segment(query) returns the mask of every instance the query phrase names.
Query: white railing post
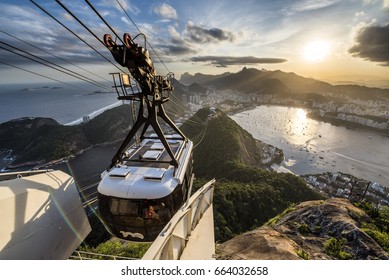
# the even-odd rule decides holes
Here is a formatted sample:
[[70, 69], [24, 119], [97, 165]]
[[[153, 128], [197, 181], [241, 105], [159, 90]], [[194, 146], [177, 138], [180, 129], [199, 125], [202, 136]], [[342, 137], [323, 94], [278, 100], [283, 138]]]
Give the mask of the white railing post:
[[[182, 207], [172, 218], [168, 225], [163, 229], [161, 233], [153, 243], [142, 259], [170, 259], [175, 260], [180, 258], [187, 244], [191, 237], [192, 232], [199, 223], [203, 215], [212, 204], [213, 193], [215, 180], [213, 179], [198, 190], [195, 194], [191, 196], [187, 204]], [[213, 225], [213, 215], [211, 215], [212, 223]]]

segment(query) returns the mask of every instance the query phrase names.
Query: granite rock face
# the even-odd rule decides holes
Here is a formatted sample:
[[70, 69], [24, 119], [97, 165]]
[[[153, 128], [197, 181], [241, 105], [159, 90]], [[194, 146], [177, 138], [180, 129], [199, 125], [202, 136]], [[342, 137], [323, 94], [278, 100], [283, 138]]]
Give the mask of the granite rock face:
[[266, 259], [270, 260], [313, 259], [319, 260], [328, 259], [338, 259], [339, 256], [329, 253], [328, 243], [330, 239], [334, 242], [347, 258], [364, 260], [369, 259], [389, 259], [388, 253], [370, 236], [361, 229], [371, 222], [371, 218], [364, 212], [351, 204], [348, 200], [334, 198], [323, 201], [312, 201], [304, 202], [294, 207], [292, 211], [283, 215], [268, 225], [247, 233], [243, 234], [223, 243], [217, 249], [219, 259]]

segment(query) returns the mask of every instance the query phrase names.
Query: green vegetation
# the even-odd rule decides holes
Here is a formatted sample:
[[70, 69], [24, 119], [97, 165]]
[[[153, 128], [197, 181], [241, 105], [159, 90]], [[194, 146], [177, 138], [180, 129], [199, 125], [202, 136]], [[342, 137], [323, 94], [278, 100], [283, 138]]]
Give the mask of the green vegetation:
[[354, 257], [349, 253], [344, 251], [343, 249], [344, 245], [347, 241], [344, 237], [339, 239], [335, 238], [331, 238], [325, 242], [325, 244], [324, 251], [329, 255], [335, 258], [343, 260], [351, 259]]
[[386, 232], [382, 232], [377, 229], [363, 228], [362, 229], [363, 231], [370, 236], [387, 252], [389, 252], [389, 234]]
[[311, 259], [311, 256], [308, 254], [310, 253], [308, 253], [302, 249], [298, 249], [297, 251], [296, 249], [296, 254], [300, 257], [305, 260], [307, 260]]
[[132, 119], [131, 110], [129, 105], [123, 105], [110, 110], [109, 110], [97, 116], [87, 123], [81, 126], [84, 133], [88, 141], [92, 144], [98, 144], [118, 140], [124, 137], [128, 132], [129, 128], [132, 124]]
[[[182, 131], [191, 139], [196, 139], [199, 135], [203, 135], [201, 142], [196, 148], [194, 152], [194, 163], [195, 161], [194, 171], [197, 177], [233, 180], [237, 178], [242, 182], [255, 182], [264, 178], [268, 174], [259, 168], [263, 166], [261, 162], [262, 156], [262, 151], [258, 148], [257, 141], [248, 132], [244, 130], [225, 114], [219, 110], [208, 120], [208, 116], [210, 112], [209, 108], [203, 108], [198, 111], [195, 116], [181, 126]], [[201, 126], [195, 124], [200, 119], [207, 125]], [[278, 162], [283, 159], [276, 159]]]
[[372, 219], [371, 222], [362, 222], [361, 228], [364, 232], [373, 238], [385, 251], [389, 253], [389, 207], [385, 206], [380, 209], [376, 208], [373, 204], [366, 202], [356, 202], [355, 205], [365, 211], [369, 216]]
[[[80, 246], [77, 250], [88, 252], [105, 255], [115, 256], [122, 257], [139, 259], [143, 256], [148, 249], [152, 243], [139, 243], [127, 242], [114, 238], [93, 248], [86, 246]], [[111, 257], [105, 256], [94, 257], [97, 259], [112, 259]], [[87, 257], [87, 255], [83, 255]]]
[[295, 205], [292, 205], [287, 208], [280, 214], [272, 218], [265, 223], [265, 225], [274, 226], [278, 223], [279, 220], [287, 214], [295, 210]]
[[[208, 179], [213, 178], [217, 179], [214, 196], [215, 240], [222, 242], [242, 233], [260, 226], [270, 219], [283, 211], [291, 205], [303, 201], [321, 199], [321, 196], [309, 188], [301, 178], [290, 174], [272, 172], [260, 168], [260, 152], [252, 136], [241, 128], [225, 114], [218, 110], [215, 115], [207, 121], [210, 109], [202, 109], [197, 112], [196, 116], [182, 126], [182, 130], [191, 138], [202, 133], [203, 127], [190, 124], [198, 118], [207, 123], [207, 129], [203, 139], [194, 151], [194, 171], [197, 177], [202, 178], [198, 185], [200, 185]], [[288, 211], [293, 211], [291, 207]]]
[[308, 234], [312, 232], [308, 225], [309, 224], [304, 223], [300, 225], [299, 224], [298, 231], [302, 234]]
[[87, 148], [90, 145], [84, 140], [86, 140], [84, 136], [81, 131], [80, 127], [76, 126], [74, 127], [60, 126], [56, 126], [47, 132], [49, 133], [41, 134], [36, 138], [32, 141], [32, 145], [27, 147], [21, 154], [21, 155], [15, 163], [40, 160], [49, 161], [67, 157], [78, 152], [83, 149]]
[[107, 142], [116, 141], [124, 137], [128, 131], [129, 127], [132, 122], [129, 105], [122, 105], [103, 113], [85, 124], [73, 126], [64, 126], [51, 119], [43, 118], [26, 118], [19, 120], [15, 120], [0, 124], [0, 149], [11, 149], [16, 159], [12, 164], [16, 165], [28, 162], [46, 162], [63, 158], [77, 153], [93, 145]]
[[56, 130], [60, 126], [54, 119], [40, 118], [31, 119], [29, 118], [22, 118], [24, 119], [15, 120], [3, 123], [0, 124], [0, 149], [12, 149], [15, 154], [17, 154], [21, 152], [38, 138], [42, 135], [49, 135], [51, 132]]
[[370, 223], [370, 227], [376, 228], [378, 230], [385, 233], [389, 233], [389, 207], [383, 207], [380, 209], [376, 208], [372, 203], [366, 202], [355, 202], [354, 205], [365, 211], [368, 216], [372, 219], [372, 222]]

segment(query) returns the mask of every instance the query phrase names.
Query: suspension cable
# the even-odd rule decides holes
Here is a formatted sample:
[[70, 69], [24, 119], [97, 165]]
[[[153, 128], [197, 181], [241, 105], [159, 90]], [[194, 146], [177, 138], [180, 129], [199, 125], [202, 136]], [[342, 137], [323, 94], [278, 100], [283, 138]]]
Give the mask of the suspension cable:
[[85, 90], [85, 89], [78, 87], [72, 84], [67, 83], [47, 76], [30, 70], [14, 65], [10, 64], [0, 60], [0, 64], [2, 64], [18, 69], [32, 74], [46, 78], [63, 84], [76, 88], [81, 90]]
[[[99, 17], [106, 25], [125, 46], [125, 44], [124, 43], [118, 35], [112, 28], [108, 23], [89, 1], [90, 0], [85, 0], [85, 1]], [[136, 24], [125, 10], [123, 6], [121, 5], [120, 1], [116, 0], [116, 1], [126, 15], [134, 25], [139, 32], [139, 33], [143, 34]], [[147, 43], [148, 45], [156, 55], [163, 65], [168, 72], [169, 73], [171, 72], [167, 67], [165, 63], [163, 62], [161, 58], [152, 46], [148, 40]], [[185, 110], [189, 110], [190, 109], [177, 98], [172, 94], [173, 97], [177, 99], [178, 103], [182, 105], [185, 109]], [[195, 116], [199, 121], [203, 123], [203, 121], [196, 116]], [[56, 0], [57, 3], [60, 0]]]
[[[39, 61], [30, 57], [21, 54], [8, 49], [0, 46], [1, 49], [8, 51], [26, 58], [39, 63], [46, 66], [76, 78], [92, 84], [99, 87], [110, 90], [111, 89], [102, 84], [91, 79], [76, 72], [68, 69], [55, 63], [49, 61], [45, 59], [39, 57], [35, 55], [16, 47], [2, 41], [0, 41], [0, 43], [18, 51], [29, 55], [33, 57], [41, 60], [45, 62], [45, 63]], [[51, 64], [55, 66], [53, 66], [49, 65]]]
[[[175, 99], [176, 103], [177, 103], [184, 108], [186, 109], [184, 110], [190, 111], [190, 109], [177, 97], [173, 94], [170, 95]], [[199, 123], [204, 124], [204, 121], [201, 119], [195, 114], [192, 116], [197, 120], [198, 120]], [[172, 98], [171, 100], [173, 100]]]
[[[110, 60], [107, 58], [92, 46], [82, 38], [73, 31], [70, 29], [47, 11], [33, 0], [30, 0], [34, 5], [38, 7], [38, 8], [49, 16], [59, 24], [67, 30], [84, 43], [88, 46], [103, 58], [119, 70], [120, 72], [125, 73], [125, 72]], [[105, 46], [105, 44], [92, 32], [86, 27], [85, 28], [91, 33]]]
[[[120, 41], [124, 46], [125, 44], [118, 34], [115, 31], [108, 23], [103, 17], [94, 7], [88, 0], [85, 0], [85, 1], [89, 6], [96, 14], [105, 24], [113, 33]], [[59, 2], [59, 0], [56, 0], [56, 2]]]
[[86, 69], [80, 66], [75, 64], [70, 61], [60, 57], [48, 51], [33, 44], [19, 38], [0, 29], [0, 33], [1, 32], [17, 40], [35, 48], [56, 58], [61, 60], [78, 68], [95, 76], [108, 82], [112, 82], [108, 80]]
[[[58, 0], [55, 1], [64, 9], [78, 22], [91, 34], [106, 47], [108, 48], [101, 39], [94, 34], [83, 22], [79, 19], [62, 3]], [[85, 0], [85, 1], [89, 6], [96, 14], [124, 45], [125, 45], [121, 38], [118, 35], [109, 24], [103, 17], [94, 7], [90, 2], [89, 0]], [[116, 0], [116, 1], [126, 15], [134, 25], [139, 32], [140, 33], [142, 33], [138, 26], [136, 24], [125, 10], [123, 6], [120, 2], [121, 1]], [[148, 40], [147, 42], [148, 46], [149, 46], [164, 66], [167, 71], [171, 72], [158, 54], [149, 42]], [[189, 108], [180, 100], [173, 94], [172, 93], [173, 98], [175, 98], [178, 103], [187, 111], [189, 111]], [[204, 121], [203, 121], [195, 115], [195, 117], [200, 123], [204, 123]], [[124, 73], [122, 70], [120, 71]], [[32, 1], [34, 0], [29, 0]]]
[[208, 124], [207, 122], [203, 129], [203, 131], [204, 131], [200, 140], [200, 141], [195, 144], [193, 148], [194, 149], [202, 142], [205, 137], [207, 131], [208, 125]]

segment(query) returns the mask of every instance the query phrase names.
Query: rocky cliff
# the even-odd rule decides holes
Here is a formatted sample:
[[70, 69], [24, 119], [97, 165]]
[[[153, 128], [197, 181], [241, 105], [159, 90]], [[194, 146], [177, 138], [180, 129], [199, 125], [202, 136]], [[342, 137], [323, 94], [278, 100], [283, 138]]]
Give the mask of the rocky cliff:
[[373, 219], [362, 210], [352, 205], [348, 200], [340, 199], [329, 199], [324, 201], [307, 201], [290, 208], [280, 215], [270, 221], [264, 226], [236, 237], [220, 245], [217, 250], [219, 259], [263, 259], [274, 260], [313, 259], [317, 260], [332, 259], [389, 259], [387, 244], [387, 233], [379, 231], [374, 224]]

